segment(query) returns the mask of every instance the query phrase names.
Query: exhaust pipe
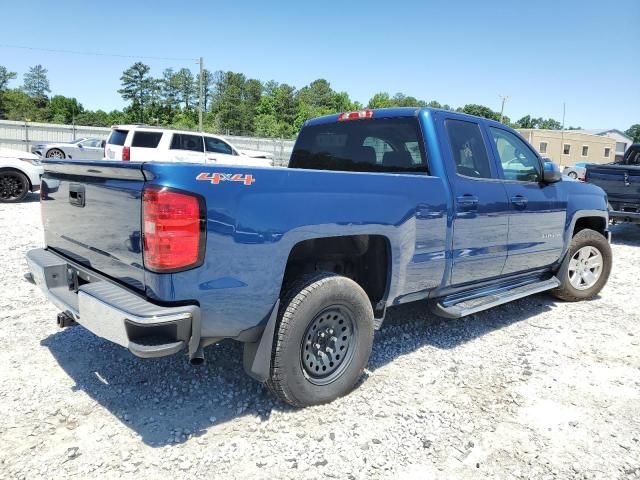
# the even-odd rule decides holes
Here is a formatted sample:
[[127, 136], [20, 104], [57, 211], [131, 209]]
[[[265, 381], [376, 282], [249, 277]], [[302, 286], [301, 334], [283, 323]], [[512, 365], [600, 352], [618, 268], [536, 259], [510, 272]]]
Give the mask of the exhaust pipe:
[[77, 324], [77, 322], [69, 315], [65, 313], [58, 313], [56, 322], [59, 328], [64, 328], [74, 326], [78, 325]]
[[191, 366], [196, 367], [201, 366], [205, 364], [205, 360], [204, 351], [202, 346], [199, 346], [192, 356], [190, 356], [189, 361]]

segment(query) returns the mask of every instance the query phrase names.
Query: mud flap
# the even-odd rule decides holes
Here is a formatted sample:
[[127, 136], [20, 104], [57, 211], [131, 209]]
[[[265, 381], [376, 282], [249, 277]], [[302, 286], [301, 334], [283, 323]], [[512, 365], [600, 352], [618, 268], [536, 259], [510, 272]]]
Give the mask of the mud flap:
[[257, 342], [245, 343], [243, 353], [243, 365], [247, 374], [253, 378], [261, 382], [265, 382], [269, 376], [275, 329], [278, 315], [280, 300], [278, 300], [273, 307], [264, 330], [260, 338]]

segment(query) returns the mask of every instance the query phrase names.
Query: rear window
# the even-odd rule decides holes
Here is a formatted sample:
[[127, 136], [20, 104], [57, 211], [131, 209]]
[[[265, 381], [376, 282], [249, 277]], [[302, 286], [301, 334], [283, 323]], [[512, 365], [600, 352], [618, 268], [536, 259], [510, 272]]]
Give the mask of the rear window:
[[122, 146], [126, 143], [125, 142], [128, 132], [128, 130], [123, 130], [117, 129], [119, 130], [113, 130], [111, 134], [107, 143], [110, 144], [115, 145]]
[[162, 136], [162, 132], [156, 132], [136, 131], [133, 137], [131, 147], [152, 148], [157, 148], [158, 145]]
[[414, 173], [427, 171], [426, 155], [423, 149], [417, 118], [413, 117], [389, 118], [356, 120], [308, 126], [301, 130], [289, 163], [289, 168], [347, 171], [396, 173]]
[[185, 150], [191, 151], [204, 152], [203, 138], [201, 136], [185, 134], [174, 134], [172, 140], [171, 144], [170, 149]]

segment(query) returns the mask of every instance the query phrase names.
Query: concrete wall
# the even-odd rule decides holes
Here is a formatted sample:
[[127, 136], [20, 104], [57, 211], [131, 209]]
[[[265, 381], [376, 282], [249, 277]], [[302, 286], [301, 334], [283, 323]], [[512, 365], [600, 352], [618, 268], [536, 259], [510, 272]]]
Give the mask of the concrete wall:
[[[543, 156], [549, 157], [556, 163], [562, 166], [567, 166], [572, 165], [578, 162], [599, 163], [609, 163], [615, 161], [615, 151], [616, 143], [615, 139], [608, 137], [568, 131], [533, 129], [518, 129], [519, 133]], [[570, 145], [569, 155], [564, 154], [563, 145]], [[547, 142], [547, 147], [546, 152], [541, 151], [541, 143]], [[583, 147], [587, 147], [587, 155], [583, 156]], [[605, 149], [609, 149], [609, 156], [605, 157]]]
[[[93, 137], [106, 139], [110, 132], [110, 128], [39, 123], [10, 121], [0, 120], [0, 146], [4, 148], [11, 148], [26, 151], [30, 151], [32, 144], [43, 143], [64, 142], [83, 137]], [[238, 148], [265, 151], [273, 154], [276, 165], [287, 165], [295, 141], [269, 138], [231, 136], [222, 136]]]

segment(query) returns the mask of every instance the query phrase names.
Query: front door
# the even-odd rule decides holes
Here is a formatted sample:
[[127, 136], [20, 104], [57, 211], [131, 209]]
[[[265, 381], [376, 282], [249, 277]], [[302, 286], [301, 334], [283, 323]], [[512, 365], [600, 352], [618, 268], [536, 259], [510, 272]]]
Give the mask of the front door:
[[213, 163], [230, 165], [234, 165], [238, 164], [238, 156], [234, 154], [233, 148], [227, 143], [217, 137], [204, 136], [205, 141], [206, 159], [207, 163]]
[[491, 159], [487, 149], [488, 139], [483, 133], [479, 123], [449, 113], [444, 119], [444, 127], [449, 143], [449, 148], [443, 148], [444, 157], [449, 157], [446, 165], [452, 189], [455, 213], [453, 220], [453, 263], [451, 275], [451, 284], [456, 285], [488, 279], [499, 276], [505, 264], [508, 229], [507, 210], [507, 195], [503, 184], [499, 180], [495, 164]]
[[563, 235], [566, 217], [566, 201], [562, 193], [561, 182], [545, 185], [542, 181], [543, 166], [540, 158], [526, 142], [510, 131], [492, 125], [488, 128], [492, 141], [494, 154], [496, 155], [510, 204], [508, 246], [507, 258], [503, 274], [516, 273], [549, 266], [559, 259], [564, 245]]

